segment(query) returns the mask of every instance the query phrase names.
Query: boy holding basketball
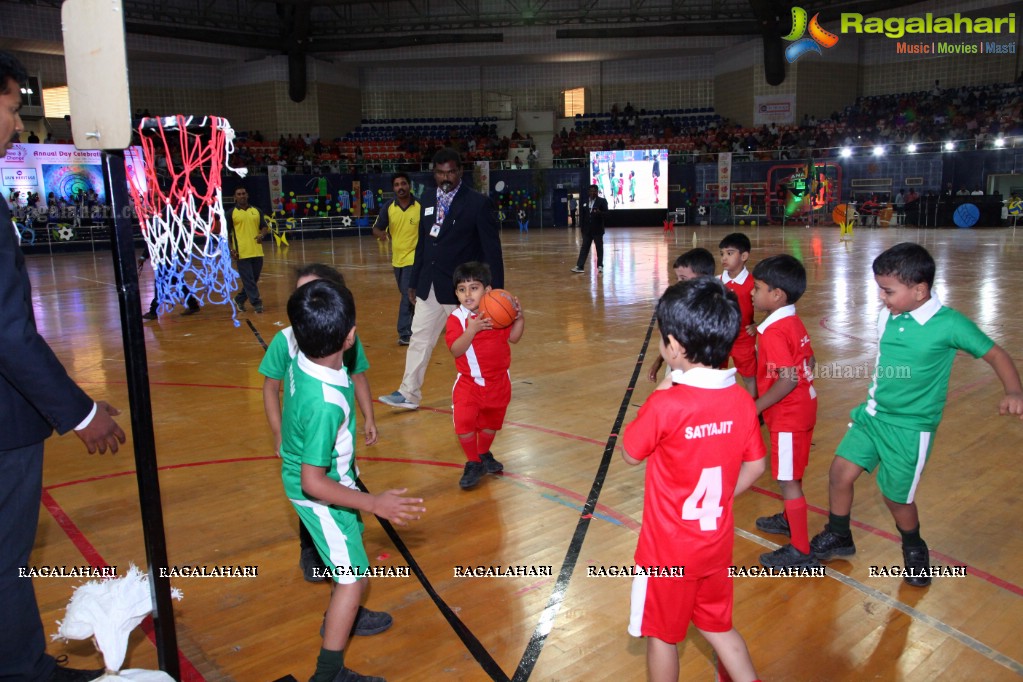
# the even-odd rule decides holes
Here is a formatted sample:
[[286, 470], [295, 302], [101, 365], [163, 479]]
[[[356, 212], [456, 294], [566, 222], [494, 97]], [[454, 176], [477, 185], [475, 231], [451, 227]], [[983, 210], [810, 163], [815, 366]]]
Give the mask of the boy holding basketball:
[[[725, 236], [719, 244], [723, 270], [720, 279], [731, 290], [736, 294], [741, 312], [741, 326], [732, 346], [730, 356], [737, 371], [751, 395], [756, 396], [756, 328], [753, 322], [753, 308], [752, 301], [753, 279], [745, 266], [751, 252], [751, 242], [744, 233], [732, 233]], [[723, 366], [727, 366], [727, 360]]]
[[490, 446], [501, 428], [511, 396], [509, 370], [511, 358], [509, 343], [517, 343], [524, 332], [524, 318], [518, 300], [514, 299], [515, 317], [511, 324], [503, 328], [497, 328], [490, 318], [479, 314], [481, 300], [491, 289], [490, 267], [481, 262], [469, 262], [456, 267], [453, 277], [456, 295], [460, 304], [449, 316], [446, 325], [445, 341], [455, 359], [458, 376], [452, 391], [453, 417], [456, 434], [467, 459], [459, 484], [462, 489], [470, 489], [477, 485], [485, 473], [499, 474], [504, 466], [490, 453]]
[[[715, 262], [713, 255], [706, 249], [698, 247], [685, 252], [674, 261], [672, 266], [678, 282], [682, 282], [702, 276], [714, 276]], [[664, 364], [664, 360], [659, 353], [647, 375], [650, 382], [657, 382], [659, 373]]]
[[314, 541], [335, 584], [324, 620], [323, 642], [311, 682], [374, 681], [382, 679], [359, 675], [344, 666], [344, 648], [352, 632], [365, 589], [369, 563], [362, 541], [363, 526], [359, 512], [363, 510], [401, 525], [420, 517], [422, 499], [401, 496], [406, 489], [393, 489], [377, 495], [360, 492], [356, 486], [354, 411], [354, 389], [343, 360], [344, 351], [352, 347], [355, 339], [355, 305], [350, 291], [335, 282], [317, 279], [298, 288], [288, 301], [288, 312], [299, 353], [287, 369], [280, 450], [284, 490]]
[[[280, 455], [281, 433], [281, 407], [280, 390], [288, 368], [299, 352], [292, 327], [278, 331], [271, 342], [257, 371], [264, 375], [263, 399], [266, 416], [274, 437], [275, 454]], [[376, 443], [378, 437], [370, 387], [366, 373], [370, 366], [357, 333], [352, 347], [345, 351], [343, 356], [345, 368], [353, 382], [355, 396], [364, 420], [365, 445], [370, 446]], [[326, 578], [325, 567], [306, 528], [300, 524], [300, 567], [307, 582], [321, 582]], [[325, 264], [313, 263], [298, 269], [296, 273], [296, 289], [309, 282], [319, 279], [331, 281], [344, 286], [344, 278], [338, 270]], [[390, 616], [386, 614], [369, 615], [376, 612], [360, 611], [360, 620], [356, 628], [357, 634], [376, 634], [390, 626]]]
[[799, 260], [788, 254], [768, 257], [757, 264], [752, 273], [754, 284], [752, 299], [753, 308], [768, 315], [758, 327], [757, 360], [757, 411], [762, 414], [770, 432], [772, 477], [779, 482], [785, 511], [772, 516], [757, 518], [756, 525], [761, 531], [790, 536], [791, 542], [775, 551], [761, 555], [760, 561], [766, 567], [806, 567], [819, 565], [810, 550], [806, 502], [801, 483], [808, 460], [817, 410], [816, 392], [813, 383], [813, 372], [816, 363], [808, 332], [796, 313], [795, 304], [806, 290], [806, 272]]
[[849, 527], [855, 480], [863, 473], [878, 469], [877, 483], [900, 534], [906, 573], [903, 578], [908, 585], [923, 587], [931, 584], [928, 547], [921, 537], [915, 494], [945, 405], [951, 368], [958, 349], [990, 364], [1006, 391], [999, 405], [999, 414], [1023, 415], [1023, 387], [1011, 357], [966, 317], [941, 303], [931, 289], [936, 268], [933, 258], [922, 246], [914, 243], [900, 243], [882, 253], [872, 264], [883, 307], [878, 318], [878, 358], [867, 400], [851, 411], [852, 423], [837, 449], [829, 474], [830, 507], [828, 525], [811, 540], [811, 548], [818, 560], [851, 555], [856, 551]]
[[[749, 682], [757, 678], [745, 641], [732, 625], [733, 582], [729, 575], [734, 539], [733, 499], [763, 474], [765, 450], [752, 397], [735, 383], [736, 369], [718, 369], [726, 360], [729, 346], [740, 329], [740, 312], [734, 297], [721, 282], [708, 276], [672, 284], [658, 302], [656, 314], [660, 331], [660, 352], [673, 371], [647, 399], [623, 434], [623, 459], [632, 466], [647, 462], [642, 526], [634, 560], [644, 570], [633, 579], [629, 634], [647, 638], [647, 662], [651, 681], [678, 680], [678, 647], [692, 622], [717, 653], [719, 664], [735, 682]], [[669, 574], [673, 567], [685, 567], [682, 578]]]

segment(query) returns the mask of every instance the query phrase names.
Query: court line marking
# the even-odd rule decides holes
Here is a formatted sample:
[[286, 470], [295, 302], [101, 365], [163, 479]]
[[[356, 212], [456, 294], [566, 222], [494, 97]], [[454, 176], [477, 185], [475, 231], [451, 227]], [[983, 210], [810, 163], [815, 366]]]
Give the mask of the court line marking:
[[[1023, 665], [936, 618], [907, 605], [852, 578], [831, 569], [827, 574], [837, 580], [892, 607], [929, 626], [946, 634], [995, 662], [1023, 675]], [[43, 493], [44, 504], [85, 558], [98, 567], [108, 565], [47, 491], [54, 489], [119, 477], [133, 475], [135, 471], [125, 471], [45, 486]], [[501, 476], [546, 489], [579, 501], [584, 501], [583, 495], [535, 477], [506, 471]], [[253, 456], [161, 466], [160, 471], [211, 465], [276, 460], [276, 456]], [[592, 513], [593, 517], [639, 532], [641, 523], [615, 510], [598, 504], [596, 509], [602, 509], [603, 513]], [[364, 460], [457, 468], [460, 464], [435, 460], [388, 457], [365, 457]], [[1020, 588], [970, 566], [970, 575], [1017, 593]], [[779, 545], [737, 526], [734, 531], [738, 536], [772, 550], [777, 549]], [[853, 524], [886, 539], [902, 542], [889, 533], [875, 529], [864, 523], [853, 521]], [[964, 563], [933, 550], [930, 554], [950, 565]], [[779, 494], [752, 486], [752, 490], [773, 498], [781, 499]], [[151, 640], [155, 637], [150, 619], [142, 624]], [[196, 671], [197, 677], [186, 678], [195, 682], [204, 682], [204, 678]], [[187, 659], [179, 650], [184, 672]], [[809, 506], [810, 510], [823, 514], [821, 508]], [[554, 502], [564, 503], [542, 494], [544, 498]], [[571, 508], [581, 511], [585, 508], [565, 504]], [[97, 556], [99, 563], [93, 561]]]
[[[1023, 676], [1023, 664], [998, 651], [939, 619], [921, 611], [826, 565], [825, 575], [869, 597], [903, 613], [915, 620], [954, 639], [959, 643], [1017, 674]], [[773, 551], [779, 548], [778, 544], [739, 528], [735, 528], [736, 535]]]
[[[110, 566], [100, 553], [44, 486], [42, 491], [41, 502], [67, 536], [82, 555], [93, 567], [102, 568]], [[181, 682], [205, 682], [205, 679], [179, 647], [177, 651], [181, 677]], [[156, 646], [155, 628], [151, 614], [146, 616], [141, 625], [148, 639]]]
[[587, 497], [580, 514], [552, 592], [526, 647], [512, 678], [513, 682], [526, 682], [532, 674], [568, 590], [598, 499], [603, 487], [617, 443], [618, 437], [627, 412], [630, 407], [634, 389], [642, 371], [646, 353], [656, 322], [656, 312], [651, 316], [644, 340], [639, 351], [632, 376], [627, 386]]
[[[487, 649], [471, 630], [455, 613], [435, 589], [396, 530], [388, 520], [374, 515], [398, 551], [405, 559], [410, 569], [415, 575], [423, 588], [472, 656], [486, 673], [497, 682], [509, 682], [509, 678]], [[363, 492], [370, 494], [361, 479], [357, 477], [356, 484]]]

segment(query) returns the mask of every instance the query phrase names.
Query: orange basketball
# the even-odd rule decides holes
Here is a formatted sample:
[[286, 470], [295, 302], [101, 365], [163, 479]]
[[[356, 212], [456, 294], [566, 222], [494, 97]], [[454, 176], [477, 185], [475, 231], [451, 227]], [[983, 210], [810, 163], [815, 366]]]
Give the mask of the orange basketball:
[[480, 302], [479, 309], [480, 315], [491, 320], [493, 329], [502, 329], [511, 325], [517, 317], [513, 296], [508, 292], [502, 289], [494, 289], [484, 295]]

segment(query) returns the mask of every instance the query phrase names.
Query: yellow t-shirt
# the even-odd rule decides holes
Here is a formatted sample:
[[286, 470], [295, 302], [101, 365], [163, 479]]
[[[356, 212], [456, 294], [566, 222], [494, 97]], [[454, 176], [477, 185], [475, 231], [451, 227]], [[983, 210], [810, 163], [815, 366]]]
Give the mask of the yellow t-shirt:
[[378, 229], [385, 229], [389, 231], [392, 243], [392, 266], [396, 268], [411, 266], [414, 262], [414, 257], [418, 239], [421, 208], [420, 204], [413, 199], [409, 207], [403, 210], [396, 201], [392, 201], [388, 206], [386, 214], [381, 214], [378, 220]]
[[264, 250], [261, 242], [255, 240], [260, 234], [263, 224], [261, 213], [258, 209], [250, 205], [247, 209], [234, 208], [231, 215], [234, 231], [236, 248], [239, 259], [260, 257], [264, 257]]

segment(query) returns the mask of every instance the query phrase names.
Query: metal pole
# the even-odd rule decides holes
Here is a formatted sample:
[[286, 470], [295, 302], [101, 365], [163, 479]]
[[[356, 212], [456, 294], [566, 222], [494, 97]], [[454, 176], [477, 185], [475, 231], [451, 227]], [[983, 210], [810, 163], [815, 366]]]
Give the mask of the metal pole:
[[130, 208], [123, 150], [103, 153], [105, 170], [111, 194], [114, 226], [111, 241], [112, 253], [119, 303], [131, 419], [131, 426], [143, 529], [152, 599], [155, 607], [153, 616], [159, 668], [175, 679], [180, 680], [180, 667], [171, 599], [169, 578], [160, 574], [160, 568], [168, 567], [167, 549], [164, 528], [156, 457], [145, 341], [141, 316], [141, 305], [134, 242], [129, 215]]

